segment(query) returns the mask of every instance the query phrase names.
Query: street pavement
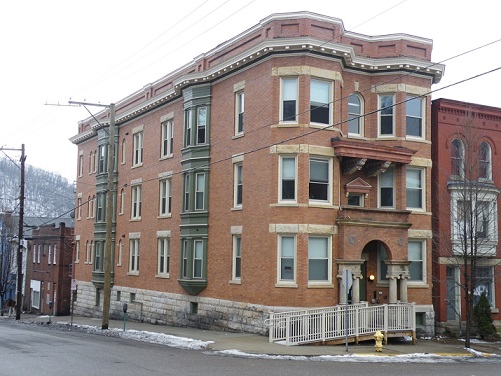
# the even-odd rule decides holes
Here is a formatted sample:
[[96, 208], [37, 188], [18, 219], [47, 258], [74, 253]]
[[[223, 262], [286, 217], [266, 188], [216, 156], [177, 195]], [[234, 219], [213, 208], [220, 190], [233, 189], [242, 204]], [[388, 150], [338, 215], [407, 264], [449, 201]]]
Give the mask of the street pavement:
[[[359, 355], [386, 356], [425, 354], [440, 356], [501, 356], [501, 341], [491, 342], [472, 340], [470, 351], [464, 347], [464, 340], [443, 337], [418, 339], [414, 346], [411, 341], [403, 339], [390, 339], [388, 344], [384, 345], [382, 352], [376, 352], [373, 340], [361, 342], [358, 344], [350, 343], [347, 351], [345, 345], [314, 345], [286, 346], [282, 344], [269, 342], [268, 337], [246, 333], [237, 333], [214, 331], [191, 328], [177, 327], [140, 322], [126, 321], [124, 330], [134, 330], [143, 332], [160, 333], [203, 341], [210, 342], [208, 349], [215, 351], [234, 350], [249, 354], [260, 354], [288, 356], [314, 356], [355, 354]], [[72, 323], [76, 326], [86, 326], [101, 328], [103, 319], [90, 317], [74, 316], [58, 316], [50, 318], [51, 324]], [[20, 321], [29, 324], [48, 325], [49, 317], [45, 315], [22, 314]], [[109, 328], [124, 329], [124, 322], [120, 320], [109, 320]], [[3, 316], [2, 318], [14, 320], [14, 317]]]

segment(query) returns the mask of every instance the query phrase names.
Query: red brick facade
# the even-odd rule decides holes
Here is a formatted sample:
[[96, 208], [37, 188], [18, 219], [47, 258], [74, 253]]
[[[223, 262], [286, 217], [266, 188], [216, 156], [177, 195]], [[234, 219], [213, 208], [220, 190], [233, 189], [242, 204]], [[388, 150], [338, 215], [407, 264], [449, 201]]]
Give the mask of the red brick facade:
[[[471, 194], [476, 197], [473, 201], [489, 201], [491, 206], [486, 217], [485, 232], [474, 238], [478, 245], [477, 265], [481, 279], [473, 289], [473, 295], [478, 296], [482, 291], [486, 292], [492, 306], [493, 317], [498, 327], [501, 320], [499, 310], [501, 299], [501, 282], [499, 275], [501, 252], [498, 242], [499, 224], [498, 218], [499, 208], [498, 193], [501, 186], [500, 165], [497, 148], [501, 141], [501, 134], [499, 130], [501, 123], [501, 109], [492, 107], [446, 99], [439, 99], [432, 102], [433, 143], [432, 150], [433, 166], [433, 183], [434, 270], [434, 287], [433, 292], [437, 326], [440, 331], [459, 332], [460, 321], [465, 321], [465, 283], [463, 249], [459, 244], [457, 212], [455, 210], [458, 200], [464, 200], [463, 196]], [[463, 165], [458, 176], [455, 172], [453, 158], [459, 150], [454, 148], [455, 139], [462, 148]], [[484, 178], [481, 172], [482, 160], [480, 150], [482, 142], [490, 150], [487, 161], [489, 165]], [[459, 188], [462, 182], [473, 183], [462, 192]]]
[[[272, 15], [253, 28], [224, 43], [180, 69], [117, 104], [117, 206], [114, 252], [114, 294], [122, 291], [135, 294], [181, 296], [188, 303], [202, 304], [216, 300], [270, 307], [313, 307], [334, 305], [346, 300], [340, 292], [340, 278], [347, 268], [353, 273], [354, 285], [350, 300], [377, 303], [404, 301], [416, 302], [423, 327], [433, 320], [431, 289], [431, 164], [430, 87], [440, 80], [444, 66], [430, 64], [432, 45], [429, 39], [400, 35], [372, 37], [346, 32], [340, 20], [310, 13]], [[79, 123], [79, 133], [71, 140], [78, 145], [83, 165], [76, 186], [83, 207], [75, 222], [80, 252], [75, 264], [75, 277], [88, 285], [93, 279], [100, 289], [92, 245], [100, 228], [88, 199], [94, 197], [101, 176], [94, 157], [104, 139], [103, 129], [91, 118]], [[186, 145], [190, 110], [198, 116], [200, 108], [207, 108], [206, 142]], [[327, 123], [311, 121], [317, 107], [310, 103], [317, 84], [326, 89]], [[159, 215], [160, 181], [167, 177], [172, 180], [172, 205], [170, 215]], [[162, 158], [162, 123], [173, 121], [173, 155]], [[159, 273], [158, 239], [170, 239], [169, 273]], [[236, 93], [244, 92], [244, 132], [236, 132], [236, 104]], [[196, 184], [189, 190], [195, 208], [186, 209], [187, 175], [206, 180], [203, 195]], [[284, 85], [293, 83], [294, 121], [282, 121], [288, 96]], [[130, 241], [140, 240], [139, 270], [131, 270]], [[133, 167], [135, 139], [140, 132], [144, 140], [142, 163]], [[135, 186], [141, 186], [141, 218], [133, 218], [132, 204]], [[242, 201], [235, 205], [235, 170], [242, 166]], [[418, 135], [409, 130], [409, 102], [416, 104]], [[141, 303], [146, 312], [167, 312], [167, 308], [152, 304], [149, 297]], [[348, 130], [348, 117], [360, 120], [358, 135]], [[79, 298], [81, 312], [99, 312], [99, 303], [93, 308]], [[417, 175], [417, 188], [407, 184], [410, 169]], [[311, 177], [314, 165], [326, 174], [318, 181]], [[235, 242], [241, 242], [241, 259], [234, 261]], [[409, 259], [409, 238], [420, 256]], [[196, 117], [190, 132], [203, 132]], [[99, 118], [106, 126], [110, 115], [104, 111]], [[408, 190], [420, 204], [409, 205]], [[169, 321], [163, 313], [150, 320]], [[385, 106], [389, 117], [382, 118], [379, 111]], [[353, 95], [357, 96], [360, 107], [352, 107]], [[201, 277], [198, 273], [197, 255], [201, 256]], [[191, 315], [187, 305], [178, 310]], [[121, 212], [121, 191], [126, 196]], [[197, 209], [199, 196], [205, 204]]]

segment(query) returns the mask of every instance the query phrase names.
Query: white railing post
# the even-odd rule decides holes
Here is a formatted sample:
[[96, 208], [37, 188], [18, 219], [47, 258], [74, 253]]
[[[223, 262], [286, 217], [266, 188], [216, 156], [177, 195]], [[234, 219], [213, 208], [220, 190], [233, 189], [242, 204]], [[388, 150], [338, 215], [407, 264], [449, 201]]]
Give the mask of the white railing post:
[[324, 310], [321, 315], [321, 336], [322, 342], [324, 342], [326, 337], [326, 326], [327, 328], [326, 321], [326, 314]]
[[357, 306], [354, 313], [355, 313], [355, 337], [358, 338], [359, 334], [359, 322], [360, 308], [361, 307]]
[[389, 308], [387, 304], [385, 304], [384, 307], [384, 324], [383, 322], [384, 327], [383, 330], [385, 334], [386, 334], [388, 330], [389, 312]]
[[274, 314], [272, 311], [270, 314], [269, 337], [269, 342], [272, 343], [275, 336], [275, 329]]
[[285, 334], [286, 346], [289, 346], [290, 340], [290, 335], [289, 333], [292, 328], [290, 326], [290, 316], [287, 316], [286, 319], [286, 332]]

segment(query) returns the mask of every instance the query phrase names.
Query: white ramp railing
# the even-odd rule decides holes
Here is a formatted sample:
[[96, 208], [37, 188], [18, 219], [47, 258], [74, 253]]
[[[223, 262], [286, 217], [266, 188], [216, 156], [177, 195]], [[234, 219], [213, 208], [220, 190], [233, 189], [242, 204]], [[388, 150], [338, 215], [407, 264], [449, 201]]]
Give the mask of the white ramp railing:
[[[286, 345], [293, 345], [333, 340], [345, 338], [348, 332], [348, 337], [368, 336], [379, 330], [385, 333], [411, 332], [415, 334], [415, 305], [408, 303], [402, 303], [370, 306], [366, 302], [352, 305], [341, 305], [330, 307], [300, 310], [278, 313], [270, 313], [270, 317], [267, 321], [269, 328], [269, 342], [285, 341]], [[346, 328], [346, 318], [348, 323]]]

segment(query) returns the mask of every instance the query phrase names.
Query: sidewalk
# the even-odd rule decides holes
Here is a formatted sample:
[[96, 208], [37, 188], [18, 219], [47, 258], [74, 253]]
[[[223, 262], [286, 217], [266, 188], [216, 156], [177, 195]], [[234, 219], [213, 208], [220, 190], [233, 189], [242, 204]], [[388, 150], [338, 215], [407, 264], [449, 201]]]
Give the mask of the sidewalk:
[[[350, 354], [378, 356], [388, 356], [422, 354], [433, 354], [439, 356], [474, 356], [474, 352], [464, 349], [464, 341], [451, 338], [427, 339], [418, 339], [417, 344], [413, 346], [411, 341], [393, 339], [384, 347], [382, 352], [376, 353], [374, 347], [374, 341], [366, 341], [356, 345], [350, 342], [347, 353], [345, 345], [317, 345], [287, 346], [276, 343], [269, 343], [268, 337], [245, 333], [235, 333], [212, 331], [190, 328], [184, 328], [138, 322], [126, 321], [126, 330], [134, 330], [143, 332], [160, 333], [193, 339], [210, 343], [207, 348], [214, 351], [235, 350], [249, 354], [257, 354], [299, 356], [345, 355]], [[470, 348], [485, 355], [496, 355], [501, 356], [501, 341], [489, 343], [473, 340]], [[73, 325], [101, 328], [101, 318], [96, 318], [73, 316]], [[21, 322], [42, 323], [46, 324], [49, 317], [29, 314], [21, 314]], [[71, 316], [57, 316], [51, 318], [53, 324], [60, 323], [70, 324]], [[118, 320], [109, 320], [109, 328], [123, 330], [125, 322]]]

